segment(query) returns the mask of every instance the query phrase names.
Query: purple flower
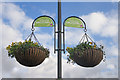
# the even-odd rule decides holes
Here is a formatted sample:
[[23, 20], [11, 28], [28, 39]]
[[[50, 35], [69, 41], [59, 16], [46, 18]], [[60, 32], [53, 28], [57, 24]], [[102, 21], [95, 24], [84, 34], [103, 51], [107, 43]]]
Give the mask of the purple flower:
[[83, 25], [80, 25], [80, 27], [83, 27]]

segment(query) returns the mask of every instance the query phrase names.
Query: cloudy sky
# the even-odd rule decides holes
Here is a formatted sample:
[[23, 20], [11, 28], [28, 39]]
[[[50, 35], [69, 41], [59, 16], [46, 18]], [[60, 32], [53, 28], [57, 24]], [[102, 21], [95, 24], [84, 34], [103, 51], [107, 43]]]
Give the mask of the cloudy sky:
[[[31, 33], [31, 25], [33, 20], [37, 17], [43, 15], [47, 15], [53, 17], [57, 24], [57, 3], [55, 2], [25, 2], [13, 2], [11, 3], [4, 3], [0, 4], [0, 8], [3, 10], [0, 10], [0, 14], [2, 14], [2, 18], [0, 15], [0, 24], [2, 25], [2, 29], [0, 29], [0, 32], [2, 32], [2, 35], [0, 35], [2, 38], [2, 51], [0, 54], [2, 53], [2, 77], [7, 78], [56, 78], [57, 76], [57, 55], [53, 53], [53, 28], [35, 28], [35, 34], [42, 45], [50, 49], [50, 57], [47, 59], [40, 65], [36, 67], [31, 68], [27, 67], [21, 65], [14, 59], [9, 58], [7, 55], [8, 54], [5, 48], [8, 45], [12, 43], [10, 42], [24, 41], [27, 36]], [[87, 30], [88, 35], [92, 37], [92, 39], [96, 42], [98, 46], [101, 44], [105, 46], [104, 50], [107, 58], [106, 57], [106, 62], [101, 62], [100, 64], [93, 68], [85, 68], [78, 65], [67, 64], [67, 62], [66, 55], [69, 53], [63, 54], [62, 60], [63, 76], [65, 78], [117, 78], [118, 76], [118, 22], [118, 3], [112, 2], [81, 2], [83, 3], [77, 2], [63, 2], [62, 5], [62, 23], [67, 17], [72, 16], [76, 16], [80, 17], [86, 22], [88, 31]], [[83, 29], [73, 28], [65, 28], [66, 34], [66, 47], [68, 46], [73, 47], [78, 44], [79, 41], [84, 33]]]

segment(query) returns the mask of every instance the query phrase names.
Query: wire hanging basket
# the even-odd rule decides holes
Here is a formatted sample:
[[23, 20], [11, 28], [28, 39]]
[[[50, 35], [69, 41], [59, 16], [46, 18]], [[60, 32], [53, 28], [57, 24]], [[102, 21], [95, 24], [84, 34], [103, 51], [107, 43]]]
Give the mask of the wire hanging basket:
[[[69, 16], [66, 20], [65, 18], [64, 24], [63, 26], [69, 27], [84, 28], [84, 31], [85, 33], [82, 37], [78, 45], [77, 46], [72, 48], [68, 47], [66, 49], [69, 54], [70, 55], [67, 55], [68, 62], [67, 63], [73, 62], [71, 63], [76, 63], [81, 66], [84, 67], [92, 67], [96, 66], [100, 63], [103, 58], [104, 53], [103, 48], [103, 47], [101, 44], [99, 48], [94, 41], [90, 38], [86, 32], [87, 32], [86, 24], [85, 23], [80, 17], [72, 16], [70, 18]], [[76, 24], [74, 23], [72, 22], [76, 22]]]
[[37, 47], [25, 45], [29, 48], [23, 47], [25, 48], [22, 48], [20, 47], [16, 53], [15, 56], [16, 60], [21, 64], [25, 66], [31, 67], [36, 66], [42, 63], [45, 59], [45, 58], [49, 56], [47, 49], [46, 50], [42, 47], [41, 46], [41, 45], [38, 41], [34, 33], [33, 32], [27, 37], [26, 42], [28, 38], [31, 42], [31, 38], [34, 37], [36, 42], [39, 44], [37, 45], [41, 47]]
[[[80, 44], [84, 44], [89, 45], [85, 47], [84, 45], [84, 49], [85, 48], [82, 52], [84, 53], [80, 56], [78, 55], [81, 54], [81, 51], [78, 51], [77, 55], [75, 52], [74, 57], [74, 61], [79, 65], [85, 67], [93, 67], [99, 64], [103, 58], [103, 53], [102, 48], [100, 48], [95, 44], [97, 43], [93, 42], [93, 40], [85, 33], [79, 44], [80, 46]], [[84, 43], [84, 41], [86, 37], [86, 41]]]
[[71, 58], [75, 64], [76, 63], [81, 66], [86, 67], [93, 67], [99, 64], [103, 58], [103, 55], [104, 53], [102, 49], [103, 47], [102, 45], [100, 48], [95, 44], [97, 43], [93, 42], [93, 40], [85, 33], [79, 43], [75, 48], [69, 48], [68, 46], [67, 50], [70, 54], [68, 58], [68, 60], [69, 62]]
[[93, 42], [93, 40], [85, 33], [79, 43], [75, 48], [67, 48], [67, 50], [70, 54], [68, 58], [68, 60], [69, 62], [71, 58], [73, 61], [74, 62], [83, 67], [93, 67], [99, 64], [103, 58], [103, 55], [104, 53], [102, 49], [103, 49], [103, 46], [99, 47], [97, 46], [95, 42]]
[[[23, 43], [21, 42], [16, 42], [11, 44], [13, 45], [9, 45], [6, 49], [8, 50], [8, 54], [11, 58], [15, 57], [18, 62], [22, 65], [29, 67], [33, 67], [38, 65], [42, 63], [45, 59], [45, 58], [49, 57], [49, 50], [48, 49], [43, 47], [38, 41], [33, 31], [35, 30], [33, 29], [32, 28], [32, 32]], [[34, 42], [33, 43], [32, 38], [34, 38], [36, 42]]]

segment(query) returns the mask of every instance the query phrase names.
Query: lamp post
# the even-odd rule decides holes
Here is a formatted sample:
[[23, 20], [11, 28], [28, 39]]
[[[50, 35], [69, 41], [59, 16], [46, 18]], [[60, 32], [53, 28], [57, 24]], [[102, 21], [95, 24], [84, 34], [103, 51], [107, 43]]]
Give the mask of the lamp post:
[[61, 79], [62, 77], [62, 53], [61, 50], [62, 52], [61, 45], [61, 0], [58, 0], [58, 79]]

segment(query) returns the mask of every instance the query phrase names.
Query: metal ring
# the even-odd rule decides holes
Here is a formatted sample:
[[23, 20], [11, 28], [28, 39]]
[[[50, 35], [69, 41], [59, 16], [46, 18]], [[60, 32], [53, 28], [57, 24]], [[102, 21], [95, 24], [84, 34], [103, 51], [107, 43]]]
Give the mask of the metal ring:
[[34, 28], [30, 29], [33, 31], [36, 29]]
[[84, 32], [87, 32], [87, 29], [84, 29]]

